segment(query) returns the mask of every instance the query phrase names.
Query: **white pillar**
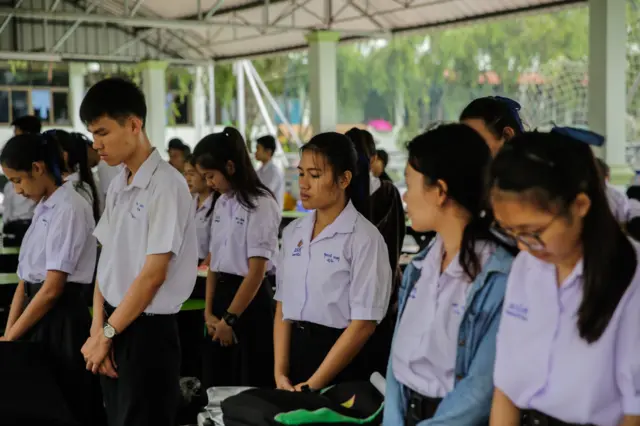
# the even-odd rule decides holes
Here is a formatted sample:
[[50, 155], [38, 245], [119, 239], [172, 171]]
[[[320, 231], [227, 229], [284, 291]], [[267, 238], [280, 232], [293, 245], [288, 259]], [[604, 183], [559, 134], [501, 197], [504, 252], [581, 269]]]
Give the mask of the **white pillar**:
[[332, 31], [315, 31], [307, 34], [306, 39], [309, 44], [308, 59], [310, 84], [311, 122], [313, 134], [330, 131], [335, 132], [337, 128], [337, 59], [336, 54], [338, 42], [340, 38], [339, 33]]
[[626, 47], [627, 43], [625, 10], [626, 2], [618, 0], [589, 0], [589, 94], [589, 128], [606, 136], [604, 157], [611, 169], [611, 179], [613, 184], [628, 184], [632, 174], [625, 161], [626, 139]]
[[79, 113], [80, 107], [85, 94], [85, 85], [86, 63], [71, 62], [69, 65], [69, 85], [68, 108], [71, 126], [75, 132], [86, 132], [85, 124], [81, 121]]
[[208, 133], [207, 128], [206, 105], [206, 100], [203, 77], [204, 77], [204, 70], [202, 66], [198, 66], [195, 68], [194, 81], [194, 89], [193, 104], [192, 106], [194, 114], [195, 139], [192, 143], [195, 145]]
[[245, 96], [245, 84], [244, 69], [241, 61], [237, 61], [239, 62], [234, 63], [234, 69], [236, 76], [236, 89], [237, 111], [237, 117], [238, 129], [241, 135], [246, 139], [247, 135], [246, 134], [246, 119]]
[[167, 113], [166, 106], [167, 101], [165, 73], [168, 63], [160, 61], [146, 61], [141, 63], [142, 69], [142, 89], [145, 95], [147, 108], [146, 127], [146, 133], [152, 145], [157, 148], [161, 155], [166, 156], [166, 148], [167, 143], [166, 138]]
[[215, 132], [216, 107], [215, 98], [215, 70], [214, 63], [212, 62], [208, 64], [208, 91], [209, 113], [208, 120], [210, 128], [211, 133]]

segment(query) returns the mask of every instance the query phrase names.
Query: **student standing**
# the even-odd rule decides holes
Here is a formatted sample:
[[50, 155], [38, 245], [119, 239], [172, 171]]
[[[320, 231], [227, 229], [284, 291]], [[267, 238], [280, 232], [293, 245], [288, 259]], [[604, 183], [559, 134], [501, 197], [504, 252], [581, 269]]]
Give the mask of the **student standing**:
[[505, 145], [492, 164], [490, 174], [491, 200], [500, 231], [517, 241], [521, 251], [514, 262], [508, 281], [503, 313], [498, 334], [494, 377], [495, 387], [490, 425], [636, 425], [640, 423], [638, 399], [640, 383], [637, 355], [640, 345], [640, 275], [638, 271], [638, 244], [628, 239], [616, 221], [610, 209], [591, 149], [587, 144], [558, 133], [525, 133]]
[[176, 317], [183, 303], [190, 295], [196, 278], [197, 246], [193, 203], [184, 177], [161, 158], [160, 153], [152, 147], [144, 129], [147, 110], [144, 95], [132, 82], [116, 78], [101, 81], [89, 89], [80, 107], [80, 116], [94, 137], [94, 144], [102, 159], [112, 166], [122, 163], [126, 165], [110, 185], [105, 210], [94, 232], [102, 246], [94, 298], [91, 335], [82, 349], [89, 370], [101, 374], [105, 405], [110, 426], [148, 425], [174, 426], [179, 400], [180, 345]]
[[256, 160], [260, 161], [262, 165], [257, 172], [259, 178], [270, 190], [274, 195], [279, 206], [282, 208], [284, 199], [285, 187], [283, 171], [273, 162], [273, 158], [276, 148], [276, 141], [273, 136], [268, 135], [260, 138], [256, 141], [256, 147], [255, 156]]
[[519, 112], [521, 108], [520, 104], [513, 100], [508, 98], [495, 96], [474, 99], [463, 111], [460, 116], [460, 121], [476, 130], [485, 140], [489, 147], [493, 156], [497, 155], [505, 142], [524, 132], [524, 126], [521, 118]]
[[369, 189], [371, 208], [371, 221], [382, 235], [387, 246], [390, 265], [393, 276], [390, 302], [385, 320], [379, 324], [374, 335], [368, 344], [373, 347], [370, 355], [371, 363], [376, 371], [382, 372], [386, 371], [395, 320], [394, 309], [397, 299], [397, 290], [402, 274], [398, 264], [406, 231], [405, 214], [401, 197], [398, 190], [392, 182], [374, 176], [372, 172], [372, 166], [377, 160], [374, 140], [369, 131], [353, 128], [345, 134], [353, 141], [358, 157], [359, 173], [370, 176]]
[[277, 265], [276, 315], [274, 329], [275, 355], [275, 378], [278, 389], [299, 390], [306, 386], [319, 390], [333, 383], [355, 380], [368, 380], [373, 370], [366, 353], [362, 351], [378, 324], [385, 316], [390, 298], [392, 278], [387, 249], [381, 234], [369, 220], [371, 216], [368, 164], [364, 164], [364, 172], [360, 172], [356, 150], [349, 137], [336, 133], [324, 133], [315, 136], [303, 146], [300, 163], [298, 167], [301, 199], [305, 209], [315, 210], [303, 218], [297, 219], [284, 228], [281, 249]]
[[22, 243], [19, 259], [18, 274], [20, 280], [12, 302], [3, 341], [23, 340], [38, 344], [51, 364], [52, 372], [56, 378], [68, 408], [81, 425], [99, 424], [101, 410], [98, 384], [85, 369], [80, 350], [89, 333], [91, 319], [81, 294], [81, 287], [91, 284], [96, 260], [96, 242], [92, 234], [95, 224], [89, 205], [74, 191], [62, 185], [61, 171], [64, 166], [59, 146], [53, 140], [34, 134], [22, 134], [9, 140], [0, 154], [0, 164], [17, 193], [38, 203], [33, 220]]
[[405, 173], [407, 188], [404, 198], [413, 227], [420, 232], [435, 231], [436, 237], [429, 246], [416, 255], [405, 271], [399, 297], [399, 312], [386, 379], [384, 426], [477, 425], [485, 424], [489, 417], [493, 392], [492, 371], [495, 354], [495, 341], [506, 283], [513, 256], [490, 232], [492, 215], [485, 205], [484, 174], [492, 157], [487, 145], [478, 133], [461, 123], [439, 126], [415, 138], [408, 146], [409, 158]]
[[222, 133], [210, 134], [200, 141], [194, 151], [199, 172], [206, 177], [207, 183], [221, 194], [214, 208], [210, 248], [211, 258], [206, 287], [205, 321], [209, 337], [205, 346], [203, 369], [203, 383], [206, 388], [213, 386], [272, 386], [273, 351], [271, 293], [264, 278], [269, 262], [276, 256], [278, 245], [278, 229], [282, 214], [273, 195], [258, 177], [253, 167], [243, 138], [236, 129], [227, 127]]

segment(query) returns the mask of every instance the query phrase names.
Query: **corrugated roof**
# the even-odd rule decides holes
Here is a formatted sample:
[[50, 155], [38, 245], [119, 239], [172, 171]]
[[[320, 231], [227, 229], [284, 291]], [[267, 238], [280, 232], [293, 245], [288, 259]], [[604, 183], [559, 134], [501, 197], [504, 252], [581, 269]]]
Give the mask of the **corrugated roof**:
[[[196, 60], [210, 59], [227, 60], [306, 48], [305, 34], [314, 30], [331, 30], [340, 32], [342, 42], [364, 38], [381, 38], [404, 32], [463, 24], [475, 21], [499, 18], [511, 15], [542, 12], [573, 5], [586, 4], [587, 0], [259, 0], [86, 0], [82, 1], [62, 0], [68, 4], [72, 4], [78, 8], [77, 12], [46, 12], [42, 10], [17, 8], [13, 9], [0, 7], [0, 17], [12, 11], [17, 19], [25, 20], [50, 19], [67, 22], [70, 27], [78, 18], [84, 18], [77, 26], [94, 25], [100, 22], [99, 15], [112, 17], [105, 22], [129, 30], [148, 43], [153, 43], [161, 52], [173, 52], [177, 59]], [[82, 12], [92, 5], [90, 13]]]

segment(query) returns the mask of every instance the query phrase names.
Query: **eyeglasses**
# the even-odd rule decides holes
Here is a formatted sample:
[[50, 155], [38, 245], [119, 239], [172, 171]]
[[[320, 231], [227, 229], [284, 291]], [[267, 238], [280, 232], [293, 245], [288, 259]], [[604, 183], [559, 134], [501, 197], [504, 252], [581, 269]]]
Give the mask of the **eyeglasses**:
[[536, 231], [532, 232], [513, 232], [502, 227], [496, 222], [493, 223], [491, 227], [494, 232], [507, 239], [522, 244], [532, 251], [543, 251], [547, 246], [541, 238], [542, 236], [558, 218], [561, 215], [556, 215], [545, 225]]

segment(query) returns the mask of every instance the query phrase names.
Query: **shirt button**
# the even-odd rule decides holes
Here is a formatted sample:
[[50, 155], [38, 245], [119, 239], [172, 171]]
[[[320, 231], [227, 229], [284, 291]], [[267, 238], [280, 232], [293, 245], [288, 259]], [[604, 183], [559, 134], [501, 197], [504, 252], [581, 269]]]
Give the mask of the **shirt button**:
[[463, 379], [464, 377], [464, 376], [459, 374], [457, 375], [456, 376], [456, 380], [459, 381]]
[[459, 342], [459, 346], [465, 346], [466, 342], [464, 339], [461, 339]]

